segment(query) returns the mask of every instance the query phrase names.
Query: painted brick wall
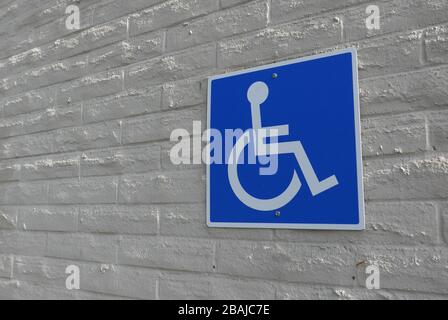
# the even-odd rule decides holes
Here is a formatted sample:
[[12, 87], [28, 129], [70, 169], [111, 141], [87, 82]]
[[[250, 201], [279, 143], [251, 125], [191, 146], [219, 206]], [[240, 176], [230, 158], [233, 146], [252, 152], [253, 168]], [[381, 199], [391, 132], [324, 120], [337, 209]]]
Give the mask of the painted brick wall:
[[[304, 0], [132, 0], [0, 0], [0, 298], [163, 298], [339, 298], [343, 299], [448, 298], [448, 0]], [[213, 229], [205, 227], [205, 183], [203, 166], [174, 166], [169, 160], [170, 133], [173, 128], [191, 129], [192, 120], [205, 120], [206, 78], [211, 75], [350, 46], [358, 47], [367, 228], [362, 232]], [[365, 265], [372, 263], [380, 265], [382, 290], [365, 289]], [[81, 30], [70, 31], [65, 26], [65, 6], [75, 3], [81, 10]], [[81, 268], [81, 291], [65, 289], [65, 268], [72, 263]], [[365, 9], [371, 3], [381, 7], [381, 29], [367, 31]]]

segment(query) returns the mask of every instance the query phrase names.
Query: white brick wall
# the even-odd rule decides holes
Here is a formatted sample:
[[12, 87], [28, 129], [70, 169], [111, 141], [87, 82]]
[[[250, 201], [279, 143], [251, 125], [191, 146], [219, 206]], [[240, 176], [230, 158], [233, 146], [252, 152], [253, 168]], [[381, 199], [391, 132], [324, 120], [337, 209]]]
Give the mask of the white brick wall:
[[[0, 2], [0, 298], [67, 298], [71, 299], [146, 298], [269, 298], [379, 299], [448, 298], [448, 2], [444, 0], [310, 0], [94, 0], [13, 0]], [[170, 131], [179, 127], [191, 130], [192, 120], [205, 120], [206, 76], [350, 46], [358, 47], [366, 203], [366, 230], [362, 232], [279, 230], [208, 229], [205, 225], [205, 191], [204, 166], [174, 166], [169, 161]], [[364, 267], [371, 262], [380, 265], [382, 290], [366, 290]], [[65, 7], [74, 3], [81, 8], [81, 30], [70, 31], [65, 28]], [[81, 291], [65, 290], [65, 268], [72, 263], [81, 269]], [[366, 5], [377, 4], [381, 11], [381, 29], [369, 30], [365, 27]]]

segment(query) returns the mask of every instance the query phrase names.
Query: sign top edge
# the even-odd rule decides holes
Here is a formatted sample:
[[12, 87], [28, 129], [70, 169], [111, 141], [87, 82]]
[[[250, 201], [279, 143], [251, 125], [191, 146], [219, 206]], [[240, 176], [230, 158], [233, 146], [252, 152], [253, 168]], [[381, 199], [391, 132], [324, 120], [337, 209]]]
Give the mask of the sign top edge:
[[298, 58], [290, 59], [282, 61], [272, 63], [249, 68], [211, 76], [207, 78], [210, 84], [211, 81], [244, 74], [252, 72], [264, 70], [272, 68], [279, 67], [295, 63], [310, 61], [315, 60], [322, 58], [334, 56], [347, 53], [350, 53], [356, 57], [357, 53], [357, 48], [353, 47], [346, 48], [337, 50], [330, 52], [317, 54]]

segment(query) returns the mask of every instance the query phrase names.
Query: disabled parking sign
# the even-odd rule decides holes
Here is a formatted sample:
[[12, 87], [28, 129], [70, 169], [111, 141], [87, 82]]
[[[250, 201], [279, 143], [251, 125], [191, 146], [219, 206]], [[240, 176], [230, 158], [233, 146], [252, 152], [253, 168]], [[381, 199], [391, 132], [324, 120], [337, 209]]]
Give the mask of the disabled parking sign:
[[359, 106], [356, 49], [346, 49], [331, 53], [302, 58], [226, 74], [209, 78], [208, 93], [208, 128], [225, 137], [224, 161], [210, 161], [207, 165], [207, 225], [212, 227], [274, 228], [356, 230], [364, 230], [364, 200], [363, 196]]

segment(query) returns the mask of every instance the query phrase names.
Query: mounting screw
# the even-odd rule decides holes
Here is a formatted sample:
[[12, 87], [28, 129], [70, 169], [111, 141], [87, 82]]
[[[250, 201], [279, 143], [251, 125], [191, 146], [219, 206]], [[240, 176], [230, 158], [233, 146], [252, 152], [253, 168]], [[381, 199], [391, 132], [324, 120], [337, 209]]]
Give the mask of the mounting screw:
[[280, 211], [276, 211], [275, 214], [276, 217], [280, 217], [280, 213], [281, 215]]
[[279, 76], [278, 75], [277, 73], [273, 73], [272, 76], [273, 79], [275, 79]]

